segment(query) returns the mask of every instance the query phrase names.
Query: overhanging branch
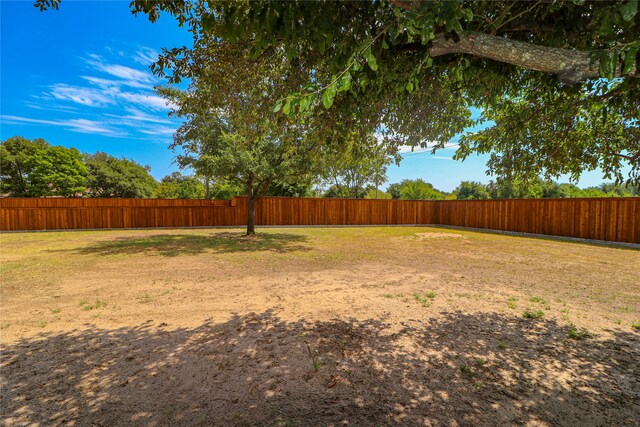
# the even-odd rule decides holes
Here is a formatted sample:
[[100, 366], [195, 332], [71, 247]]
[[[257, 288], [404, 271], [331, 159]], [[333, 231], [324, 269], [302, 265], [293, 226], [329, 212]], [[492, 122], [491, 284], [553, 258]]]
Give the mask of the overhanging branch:
[[[589, 52], [540, 46], [493, 35], [472, 32], [461, 35], [458, 41], [447, 39], [442, 34], [436, 37], [429, 48], [429, 54], [434, 57], [450, 54], [468, 54], [514, 65], [519, 67], [558, 75], [559, 79], [565, 83], [572, 84], [590, 79], [599, 78], [598, 61], [591, 64]], [[637, 68], [633, 67], [631, 71], [624, 76], [640, 77], [637, 73]], [[616, 77], [622, 77], [621, 67], [617, 67]]]

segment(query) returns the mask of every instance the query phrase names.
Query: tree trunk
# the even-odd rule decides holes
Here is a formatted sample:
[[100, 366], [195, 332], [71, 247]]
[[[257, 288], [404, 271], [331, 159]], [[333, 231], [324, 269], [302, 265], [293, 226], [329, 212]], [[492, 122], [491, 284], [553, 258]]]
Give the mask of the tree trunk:
[[210, 190], [210, 178], [207, 176], [205, 176], [205, 199], [209, 200], [211, 199]]
[[252, 191], [248, 198], [248, 207], [247, 228], [246, 235], [251, 236], [255, 235], [255, 200], [254, 196]]

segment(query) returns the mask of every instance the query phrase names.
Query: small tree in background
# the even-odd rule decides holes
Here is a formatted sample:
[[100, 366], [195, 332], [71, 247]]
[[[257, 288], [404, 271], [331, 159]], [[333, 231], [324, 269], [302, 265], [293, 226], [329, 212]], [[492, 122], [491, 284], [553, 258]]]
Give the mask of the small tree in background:
[[446, 194], [434, 188], [432, 184], [428, 183], [421, 179], [410, 180], [406, 179], [398, 183], [391, 184], [386, 190], [391, 194], [393, 199], [422, 200], [441, 200], [445, 198]]
[[150, 198], [158, 184], [154, 178], [149, 174], [151, 168], [143, 166], [132, 160], [111, 156], [103, 152], [97, 152], [94, 154], [85, 154], [84, 160], [88, 170], [87, 185], [87, 193], [91, 197]]
[[364, 198], [367, 199], [378, 199], [387, 200], [392, 199], [392, 197], [390, 193], [382, 191], [377, 188], [369, 187], [369, 188]]
[[324, 159], [325, 164], [323, 175], [325, 182], [331, 184], [324, 197], [337, 197], [364, 198], [370, 185], [376, 189], [387, 180], [386, 174], [387, 166], [392, 163], [397, 150], [391, 145], [384, 141], [379, 141], [374, 135], [370, 134], [361, 139], [356, 133], [350, 132], [337, 144], [327, 150]]
[[453, 192], [458, 200], [480, 200], [489, 199], [489, 193], [486, 188], [482, 183], [474, 181], [462, 181], [461, 183]]
[[173, 172], [173, 173], [164, 177], [155, 189], [153, 194], [155, 198], [176, 199], [200, 199], [204, 198], [205, 192], [205, 188], [203, 182], [194, 176], [185, 176], [178, 172]]

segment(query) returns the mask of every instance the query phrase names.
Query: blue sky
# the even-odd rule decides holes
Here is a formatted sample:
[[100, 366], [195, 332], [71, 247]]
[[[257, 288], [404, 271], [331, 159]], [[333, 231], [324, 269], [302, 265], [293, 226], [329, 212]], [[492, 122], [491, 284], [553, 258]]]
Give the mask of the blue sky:
[[[16, 135], [32, 138], [42, 137], [52, 144], [76, 148], [84, 152], [104, 151], [112, 155], [130, 158], [142, 164], [151, 166], [152, 175], [158, 179], [178, 168], [172, 164], [173, 154], [168, 147], [180, 122], [167, 117], [170, 108], [153, 91], [153, 85], [165, 83], [151, 74], [149, 67], [163, 47], [181, 46], [190, 43], [190, 34], [166, 16], [153, 25], [143, 16], [135, 17], [129, 12], [128, 1], [63, 1], [58, 11], [39, 12], [33, 5], [33, 1], [1, 1], [0, 5], [0, 140]], [[450, 147], [431, 155], [428, 150], [405, 154], [400, 166], [390, 166], [388, 172], [389, 183], [405, 179], [422, 178], [442, 190], [451, 191], [463, 180], [487, 181], [492, 178], [485, 175], [487, 156], [474, 156], [463, 162], [451, 160], [456, 147], [454, 142]], [[603, 181], [598, 171], [584, 174], [578, 185], [585, 186], [596, 185]]]

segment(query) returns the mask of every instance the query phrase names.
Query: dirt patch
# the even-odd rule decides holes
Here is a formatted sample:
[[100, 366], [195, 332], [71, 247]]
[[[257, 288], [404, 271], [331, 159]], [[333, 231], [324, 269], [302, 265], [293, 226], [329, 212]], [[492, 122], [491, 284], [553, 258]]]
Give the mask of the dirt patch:
[[434, 239], [449, 238], [465, 238], [465, 236], [461, 234], [452, 233], [434, 232], [431, 232], [427, 233], [416, 233], [415, 235], [418, 239], [419, 240]]
[[640, 259], [638, 251], [509, 236], [405, 227], [364, 229], [268, 229], [255, 239], [240, 239], [237, 232], [204, 230], [130, 231], [2, 235], [2, 320], [0, 324], [2, 391], [0, 413], [5, 425], [40, 424], [286, 426], [323, 425], [636, 425], [640, 407], [640, 335], [633, 325], [640, 320], [640, 288], [635, 267]]

